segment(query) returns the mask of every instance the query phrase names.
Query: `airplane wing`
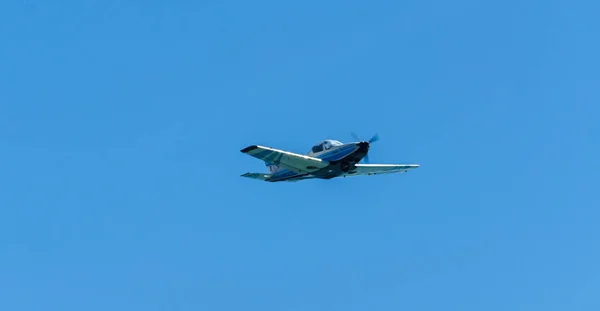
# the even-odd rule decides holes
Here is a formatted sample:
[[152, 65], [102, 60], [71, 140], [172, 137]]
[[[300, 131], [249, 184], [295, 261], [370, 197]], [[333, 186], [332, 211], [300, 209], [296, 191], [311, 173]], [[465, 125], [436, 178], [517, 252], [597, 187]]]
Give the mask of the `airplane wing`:
[[420, 166], [416, 164], [356, 164], [356, 168], [343, 175], [346, 176], [369, 175], [378, 175], [383, 174], [398, 173], [407, 172], [408, 170], [415, 169]]
[[257, 145], [252, 145], [241, 150], [241, 152], [249, 155], [269, 163], [273, 163], [281, 167], [300, 173], [311, 173], [328, 166], [330, 162], [316, 158], [285, 151]]

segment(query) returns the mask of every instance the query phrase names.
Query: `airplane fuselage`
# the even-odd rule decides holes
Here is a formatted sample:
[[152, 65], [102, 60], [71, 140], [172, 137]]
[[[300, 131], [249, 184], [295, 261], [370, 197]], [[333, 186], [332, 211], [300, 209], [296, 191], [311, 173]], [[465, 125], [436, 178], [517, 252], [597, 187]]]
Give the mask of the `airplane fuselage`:
[[269, 181], [298, 180], [308, 178], [331, 179], [347, 173], [351, 173], [355, 164], [365, 157], [369, 150], [369, 143], [365, 142], [356, 142], [344, 144], [329, 139], [314, 146], [306, 155], [329, 162], [330, 164], [326, 167], [311, 173], [312, 174], [301, 173], [286, 169], [281, 169], [275, 172], [270, 176]]
[[[307, 154], [303, 154], [257, 145], [251, 145], [239, 150], [243, 153], [264, 161], [269, 173], [257, 173], [247, 172], [240, 176], [270, 182], [288, 181], [292, 182], [307, 179], [331, 179], [336, 177], [359, 176], [365, 176], [407, 172], [420, 166], [416, 164], [369, 164], [368, 155], [371, 143], [378, 140], [378, 134], [367, 141], [350, 142], [345, 144], [335, 140], [325, 140], [313, 146]], [[358, 163], [364, 159], [368, 163]]]

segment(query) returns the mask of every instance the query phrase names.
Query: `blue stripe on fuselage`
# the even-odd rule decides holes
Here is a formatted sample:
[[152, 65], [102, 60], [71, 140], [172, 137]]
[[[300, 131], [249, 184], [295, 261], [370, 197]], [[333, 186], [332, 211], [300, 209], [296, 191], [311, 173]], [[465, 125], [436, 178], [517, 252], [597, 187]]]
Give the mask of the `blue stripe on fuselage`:
[[332, 150], [317, 156], [315, 157], [328, 161], [333, 161], [338, 160], [345, 157], [349, 155], [358, 149], [356, 145], [350, 145], [337, 149]]

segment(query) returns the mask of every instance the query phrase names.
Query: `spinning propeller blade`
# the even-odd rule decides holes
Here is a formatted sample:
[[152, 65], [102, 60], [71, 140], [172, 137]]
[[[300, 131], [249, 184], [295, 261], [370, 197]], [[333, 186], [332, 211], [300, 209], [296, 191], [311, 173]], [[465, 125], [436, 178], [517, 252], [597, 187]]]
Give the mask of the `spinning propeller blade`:
[[[371, 137], [368, 141], [369, 144], [373, 143], [379, 140], [380, 139], [378, 134], [377, 133]], [[355, 140], [360, 142], [362, 140], [353, 132], [351, 132], [351, 135]], [[370, 162], [368, 152], [363, 158], [364, 162], [368, 164]]]
[[363, 158], [365, 164], [369, 164], [370, 163], [369, 158], [368, 152]]
[[371, 143], [375, 142], [379, 140], [379, 136], [380, 135], [376, 134], [369, 140], [369, 143]]

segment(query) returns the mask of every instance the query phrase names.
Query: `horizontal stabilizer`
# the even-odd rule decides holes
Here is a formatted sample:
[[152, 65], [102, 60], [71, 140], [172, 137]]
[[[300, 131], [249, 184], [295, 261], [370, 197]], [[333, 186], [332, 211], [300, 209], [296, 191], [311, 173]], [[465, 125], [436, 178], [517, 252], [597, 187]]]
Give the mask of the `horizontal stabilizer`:
[[258, 173], [253, 173], [247, 172], [249, 173], [242, 174], [241, 177], [245, 177], [253, 179], [261, 180], [266, 181], [270, 176], [270, 174]]

